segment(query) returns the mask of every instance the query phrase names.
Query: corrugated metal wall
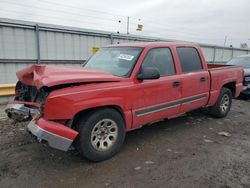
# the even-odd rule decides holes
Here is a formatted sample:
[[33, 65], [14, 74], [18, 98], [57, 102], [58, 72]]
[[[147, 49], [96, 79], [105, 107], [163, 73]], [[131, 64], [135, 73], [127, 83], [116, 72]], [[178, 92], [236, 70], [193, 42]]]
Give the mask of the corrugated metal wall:
[[[16, 20], [0, 19], [0, 84], [7, 83], [15, 83], [16, 79], [15, 72], [31, 64], [39, 62], [45, 64], [65, 65], [78, 66], [92, 55], [92, 48], [105, 46], [114, 43], [149, 41], [172, 41], [168, 39], [153, 38], [131, 35], [127, 36], [113, 33], [75, 28], [43, 24], [38, 24], [30, 22], [25, 22]], [[249, 50], [207, 45], [201, 44], [205, 57], [208, 62], [213, 62], [215, 63], [227, 61], [233, 57], [238, 55], [250, 53]]]
[[92, 55], [92, 47], [98, 47], [105, 46], [109, 44], [110, 44], [110, 39], [108, 38], [96, 36], [88, 36], [77, 34], [50, 32], [52, 31], [41, 31], [39, 35], [40, 35], [40, 47], [41, 59], [54, 60], [84, 60], [88, 58], [88, 57]]

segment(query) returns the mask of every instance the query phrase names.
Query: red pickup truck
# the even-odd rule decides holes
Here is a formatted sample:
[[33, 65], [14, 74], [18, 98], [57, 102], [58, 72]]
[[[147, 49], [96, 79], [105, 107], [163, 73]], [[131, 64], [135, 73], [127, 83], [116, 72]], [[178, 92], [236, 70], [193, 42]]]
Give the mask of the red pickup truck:
[[17, 72], [18, 81], [16, 85], [15, 101], [9, 102], [5, 110], [9, 117], [20, 121], [32, 118], [27, 127], [30, 132], [38, 138], [47, 142], [51, 147], [66, 151], [72, 146], [78, 149], [81, 154], [92, 161], [99, 161], [109, 158], [119, 151], [124, 141], [126, 132], [163, 119], [175, 117], [197, 108], [207, 108], [213, 116], [220, 118], [225, 117], [230, 109], [233, 97], [237, 97], [242, 90], [243, 68], [235, 66], [207, 65], [200, 47], [196, 44], [165, 42], [153, 42], [151, 43], [139, 43], [112, 45], [101, 49], [86, 62], [83, 67], [68, 67], [37, 65], [33, 65]]

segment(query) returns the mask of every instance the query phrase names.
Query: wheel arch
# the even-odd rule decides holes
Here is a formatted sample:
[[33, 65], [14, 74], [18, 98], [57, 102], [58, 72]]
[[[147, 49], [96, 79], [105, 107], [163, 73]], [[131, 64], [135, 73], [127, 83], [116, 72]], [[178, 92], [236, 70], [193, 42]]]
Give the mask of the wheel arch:
[[233, 82], [229, 82], [223, 85], [222, 88], [225, 87], [223, 88], [227, 88], [232, 92], [232, 96], [235, 97], [236, 93], [236, 83], [234, 80]]
[[82, 110], [75, 114], [75, 115], [72, 120], [73, 120], [72, 123], [72, 128], [77, 129], [76, 126], [78, 121], [83, 117], [85, 117], [89, 115], [95, 111], [98, 110], [108, 108], [116, 110], [122, 117], [124, 121], [125, 128], [125, 130], [128, 122], [127, 121], [123, 110], [120, 106], [116, 105], [107, 105], [103, 106], [93, 107]]

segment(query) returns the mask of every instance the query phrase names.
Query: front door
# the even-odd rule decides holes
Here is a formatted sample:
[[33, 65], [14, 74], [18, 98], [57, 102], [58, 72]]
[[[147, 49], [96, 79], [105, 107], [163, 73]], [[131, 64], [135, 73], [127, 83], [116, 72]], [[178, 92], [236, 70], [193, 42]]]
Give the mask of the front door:
[[180, 80], [179, 75], [176, 75], [176, 71], [173, 60], [171, 50], [168, 48], [154, 48], [149, 51], [144, 60], [141, 67], [156, 67], [159, 71], [161, 76], [159, 79], [151, 80], [144, 80], [136, 84], [134, 88], [134, 98], [132, 106], [133, 112], [133, 128], [137, 128], [145, 124], [149, 123], [175, 115], [179, 113], [180, 105], [178, 100], [181, 98]]

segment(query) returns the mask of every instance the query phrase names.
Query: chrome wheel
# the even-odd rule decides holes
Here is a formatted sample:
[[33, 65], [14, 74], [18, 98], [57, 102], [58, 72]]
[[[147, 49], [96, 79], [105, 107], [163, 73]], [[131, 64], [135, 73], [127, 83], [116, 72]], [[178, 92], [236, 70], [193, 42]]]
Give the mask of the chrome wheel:
[[115, 121], [114, 121], [110, 119], [103, 119], [96, 123], [92, 131], [91, 136], [91, 143], [94, 148], [99, 151], [106, 151], [110, 149], [114, 144], [115, 143], [118, 136], [118, 127]]
[[228, 109], [230, 104], [230, 99], [228, 95], [229, 94], [224, 94], [224, 96], [222, 98], [220, 105], [221, 110], [224, 114]]

